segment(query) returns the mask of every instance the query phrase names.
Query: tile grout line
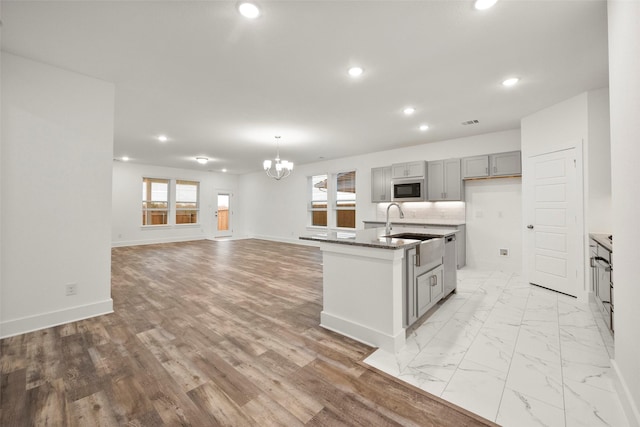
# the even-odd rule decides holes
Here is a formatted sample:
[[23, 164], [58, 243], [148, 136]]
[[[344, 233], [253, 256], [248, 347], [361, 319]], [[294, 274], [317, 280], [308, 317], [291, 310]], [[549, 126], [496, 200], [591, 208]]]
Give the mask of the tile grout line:
[[497, 422], [505, 392], [507, 387], [506, 387], [509, 377], [509, 373], [511, 372], [511, 368], [517, 346], [518, 341], [522, 327], [522, 323], [525, 315], [531, 294], [531, 289], [532, 288], [528, 287], [527, 302], [525, 303], [523, 312], [520, 320], [520, 324], [518, 327], [518, 333], [515, 340], [513, 349], [511, 355], [508, 368], [505, 377], [505, 381], [500, 399], [498, 406], [498, 410], [494, 422], [498, 423]]

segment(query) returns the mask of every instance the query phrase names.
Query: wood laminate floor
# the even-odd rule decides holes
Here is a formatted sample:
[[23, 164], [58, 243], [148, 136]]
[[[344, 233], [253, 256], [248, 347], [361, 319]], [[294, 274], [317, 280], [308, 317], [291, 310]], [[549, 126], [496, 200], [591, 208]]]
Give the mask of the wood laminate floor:
[[1, 360], [0, 425], [4, 427], [23, 426], [213, 426], [220, 425], [243, 426], [325, 426], [348, 425], [375, 426], [485, 426], [494, 424], [366, 366], [360, 362], [374, 349], [319, 327], [322, 298], [321, 254], [317, 248], [258, 240], [204, 241], [118, 248], [112, 250], [112, 291], [115, 313], [1, 340]]

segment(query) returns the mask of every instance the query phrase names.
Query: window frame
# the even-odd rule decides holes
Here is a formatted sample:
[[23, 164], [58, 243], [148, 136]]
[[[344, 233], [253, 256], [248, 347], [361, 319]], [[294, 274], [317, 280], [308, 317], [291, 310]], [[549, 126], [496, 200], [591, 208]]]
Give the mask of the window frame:
[[[355, 168], [351, 170], [343, 171], [332, 174], [332, 180], [333, 186], [332, 190], [333, 200], [332, 204], [334, 213], [333, 220], [336, 229], [342, 229], [353, 230], [357, 228], [357, 171]], [[353, 173], [353, 184], [354, 190], [353, 195], [353, 199], [339, 199], [338, 194], [340, 187], [338, 181], [341, 175], [350, 174], [348, 173]], [[340, 211], [353, 211], [353, 227], [347, 227], [339, 225], [340, 217]], [[353, 202], [353, 206], [340, 206], [339, 201]]]
[[[142, 180], [143, 188], [141, 200], [142, 206], [142, 222], [141, 227], [146, 228], [165, 227], [170, 225], [171, 201], [171, 179], [146, 176], [142, 176]], [[159, 183], [165, 183], [167, 188], [166, 191], [166, 200], [153, 200], [153, 196], [152, 185], [154, 182]], [[152, 212], [165, 212], [164, 221], [163, 223], [157, 224], [149, 223], [151, 218], [150, 216]], [[148, 203], [163, 203], [167, 206], [164, 208], [151, 208], [144, 205]], [[147, 196], [145, 199], [145, 191]]]
[[[330, 202], [329, 197], [330, 193], [328, 188], [330, 175], [327, 173], [319, 173], [308, 176], [308, 221], [309, 227], [326, 229], [329, 225], [329, 204]], [[317, 177], [324, 178], [327, 186], [326, 189], [326, 196], [325, 200], [314, 200], [314, 179]], [[323, 225], [314, 224], [314, 212], [325, 212], [325, 224]], [[314, 203], [318, 202], [324, 202], [325, 207], [314, 207]]]
[[[191, 226], [200, 224], [200, 181], [196, 181], [176, 178], [174, 179], [175, 195], [175, 199], [173, 202], [173, 206], [175, 211], [173, 216], [176, 226]], [[181, 185], [181, 183], [195, 184], [196, 190], [196, 201], [182, 201], [178, 200], [178, 185]], [[192, 212], [195, 211], [196, 218], [196, 222], [178, 222], [178, 218], [179, 212]], [[178, 204], [181, 203], [195, 203], [195, 208], [179, 207]]]

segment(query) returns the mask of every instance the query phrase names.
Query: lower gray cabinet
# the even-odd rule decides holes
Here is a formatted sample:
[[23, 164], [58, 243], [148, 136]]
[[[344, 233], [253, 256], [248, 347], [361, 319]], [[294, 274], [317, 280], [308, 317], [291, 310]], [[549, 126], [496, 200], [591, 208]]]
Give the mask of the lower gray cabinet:
[[416, 278], [416, 284], [417, 316], [418, 318], [428, 311], [434, 304], [442, 298], [444, 292], [443, 271], [442, 265], [439, 266], [421, 275]]

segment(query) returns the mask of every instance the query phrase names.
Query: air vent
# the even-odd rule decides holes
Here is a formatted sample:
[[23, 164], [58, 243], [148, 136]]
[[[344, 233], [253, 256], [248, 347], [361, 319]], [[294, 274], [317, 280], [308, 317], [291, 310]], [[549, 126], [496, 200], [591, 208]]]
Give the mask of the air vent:
[[469, 125], [478, 124], [479, 122], [479, 120], [467, 120], [469, 121], [465, 121], [460, 124], [464, 125]]

